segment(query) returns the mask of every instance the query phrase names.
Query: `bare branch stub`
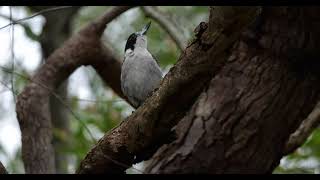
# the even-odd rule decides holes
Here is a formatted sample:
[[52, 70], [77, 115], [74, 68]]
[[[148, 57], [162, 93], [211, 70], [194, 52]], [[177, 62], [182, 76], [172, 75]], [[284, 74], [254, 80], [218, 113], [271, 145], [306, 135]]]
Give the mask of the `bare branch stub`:
[[[98, 72], [109, 86], [119, 95], [123, 97], [120, 87], [120, 60], [113, 56], [110, 50], [102, 44], [100, 37], [105, 27], [105, 23], [109, 22], [130, 8], [131, 7], [115, 7], [110, 11], [106, 12], [102, 19], [90, 23], [64, 43], [62, 47], [54, 51], [31, 79], [31, 83], [29, 83], [18, 97], [18, 101], [16, 105], [17, 116], [22, 134], [22, 156], [25, 167], [26, 173], [55, 173], [54, 156], [51, 142], [52, 138], [52, 126], [50, 117], [49, 102], [50, 92], [54, 92], [55, 88], [63, 82], [74, 70], [82, 65], [93, 65], [94, 68], [99, 63], [105, 65], [104, 69], [97, 69]], [[103, 71], [110, 70], [108, 74]]]
[[33, 18], [42, 14], [55, 11], [68, 8], [70, 8], [73, 6], [62, 6], [60, 7], [56, 7], [45, 9], [39, 12], [27, 17], [20, 19], [19, 19], [15, 21], [11, 22], [8, 24], [4, 26], [0, 27], [0, 30], [5, 28], [11, 25], [13, 25], [23, 22], [21, 21], [25, 21]]
[[[222, 7], [218, 7], [226, 10], [221, 12], [233, 12], [236, 16], [226, 16], [239, 23], [234, 25], [228, 37], [223, 34], [223, 29], [229, 29], [231, 25], [227, 24], [222, 21], [217, 22], [220, 26], [213, 31], [206, 30], [203, 34], [184, 50], [177, 63], [164, 78], [160, 86], [146, 102], [118, 126], [106, 134], [98, 143], [87, 155], [81, 163], [77, 173], [83, 174], [88, 173], [123, 173], [125, 168], [116, 164], [108, 159], [110, 157], [114, 160], [130, 165], [132, 164], [135, 155], [147, 158], [144, 154], [152, 155], [153, 151], [163, 144], [164, 139], [170, 134], [170, 129], [177, 123], [197, 97], [208, 82], [220, 69], [223, 65], [227, 56], [225, 49], [231, 48], [232, 44], [239, 37], [241, 30], [254, 20], [258, 12], [258, 8], [254, 7], [238, 8]], [[209, 44], [201, 44], [205, 38]]]

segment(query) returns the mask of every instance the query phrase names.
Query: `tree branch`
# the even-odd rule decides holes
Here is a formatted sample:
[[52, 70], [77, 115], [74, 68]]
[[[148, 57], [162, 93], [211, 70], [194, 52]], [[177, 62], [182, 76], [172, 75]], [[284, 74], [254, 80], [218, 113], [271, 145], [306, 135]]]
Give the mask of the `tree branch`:
[[153, 19], [169, 34], [172, 39], [177, 45], [180, 50], [183, 51], [186, 46], [187, 41], [186, 37], [183, 36], [183, 32], [180, 31], [176, 26], [170, 19], [168, 16], [167, 16], [156, 7], [150, 6], [142, 6], [141, 8], [145, 15]]
[[312, 132], [320, 123], [320, 102], [318, 102], [313, 110], [308, 116], [301, 124], [295, 132], [291, 134], [288, 141], [285, 146], [284, 151], [284, 155], [287, 155], [293, 152], [305, 142]]
[[[49, 99], [50, 95], [74, 70], [82, 65], [92, 65], [102, 77], [105, 82], [120, 96], [123, 97], [120, 86], [120, 75], [121, 65], [120, 60], [113, 56], [111, 51], [103, 45], [100, 39], [106, 23], [107, 23], [132, 7], [114, 7], [103, 16], [103, 22], [95, 21], [95, 23], [90, 23], [64, 43], [65, 44], [48, 57], [47, 61], [40, 68], [31, 79], [32, 82], [27, 85], [18, 97], [18, 101], [16, 105], [17, 116], [22, 134], [22, 156], [25, 167], [26, 173], [55, 173], [54, 154], [51, 142], [52, 140], [52, 128], [49, 105]], [[98, 65], [105, 67], [101, 68], [97, 68]]]
[[[209, 25], [216, 24], [216, 28], [210, 30], [205, 23], [201, 23], [197, 29], [196, 39], [183, 52], [176, 64], [165, 77], [161, 83], [159, 89], [154, 92], [152, 96], [147, 99], [144, 104], [118, 126], [106, 134], [98, 143], [87, 155], [81, 163], [77, 173], [123, 173], [126, 168], [118, 165], [109, 159], [109, 157], [118, 162], [121, 162], [130, 166], [134, 161], [134, 156], [142, 156], [142, 159], [146, 159], [151, 156], [156, 149], [164, 143], [166, 143], [165, 137], [169, 137], [171, 128], [184, 116], [186, 112], [208, 82], [221, 68], [229, 55], [226, 50], [232, 46], [239, 36], [242, 29], [252, 22], [258, 13], [258, 7], [216, 7], [221, 10], [219, 15], [223, 17], [221, 21], [213, 16], [210, 20]], [[226, 29], [230, 30], [227, 35], [223, 34]], [[202, 44], [202, 42], [208, 42], [208, 44]], [[149, 155], [144, 157], [143, 154]]]
[[0, 174], [8, 174], [8, 173], [5, 168], [0, 161]]

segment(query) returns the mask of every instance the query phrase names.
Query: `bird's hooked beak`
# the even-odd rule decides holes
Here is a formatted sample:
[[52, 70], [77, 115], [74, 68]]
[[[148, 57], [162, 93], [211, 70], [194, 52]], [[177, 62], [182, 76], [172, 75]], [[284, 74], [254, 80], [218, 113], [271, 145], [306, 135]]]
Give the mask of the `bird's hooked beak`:
[[145, 35], [147, 32], [151, 24], [151, 20], [149, 23], [144, 26], [141, 32], [141, 35]]

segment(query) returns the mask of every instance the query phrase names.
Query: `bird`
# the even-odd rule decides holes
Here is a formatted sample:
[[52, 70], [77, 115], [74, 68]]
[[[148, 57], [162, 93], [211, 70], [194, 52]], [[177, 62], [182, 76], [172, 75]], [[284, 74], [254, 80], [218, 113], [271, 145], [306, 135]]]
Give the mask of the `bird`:
[[124, 58], [122, 63], [121, 72], [121, 89], [123, 93], [127, 98], [131, 104], [136, 109], [142, 105], [145, 100], [149, 97], [156, 88], [158, 88], [162, 79], [163, 75], [162, 71], [157, 61], [152, 54], [148, 51], [147, 46], [148, 44], [146, 35], [151, 24], [151, 21], [145, 25], [142, 30], [131, 34], [128, 38], [126, 42], [124, 53]]

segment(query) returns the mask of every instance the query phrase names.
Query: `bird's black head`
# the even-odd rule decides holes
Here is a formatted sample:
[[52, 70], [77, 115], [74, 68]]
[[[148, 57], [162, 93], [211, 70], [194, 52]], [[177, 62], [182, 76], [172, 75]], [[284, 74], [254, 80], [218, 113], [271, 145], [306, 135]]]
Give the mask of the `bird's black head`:
[[137, 39], [140, 35], [140, 37], [146, 35], [147, 32], [151, 24], [151, 22], [150, 22], [144, 26], [142, 30], [131, 34], [128, 39], [125, 46], [125, 53], [127, 49], [135, 50], [134, 49], [135, 45], [137, 41]]
[[136, 42], [137, 36], [139, 36], [135, 33], [132, 33], [129, 37], [126, 43], [125, 48], [125, 53], [127, 49], [129, 49], [134, 50], [134, 46]]

